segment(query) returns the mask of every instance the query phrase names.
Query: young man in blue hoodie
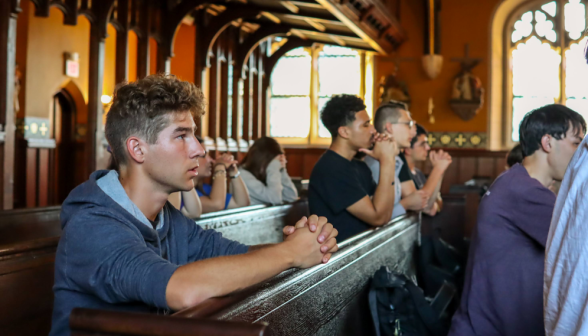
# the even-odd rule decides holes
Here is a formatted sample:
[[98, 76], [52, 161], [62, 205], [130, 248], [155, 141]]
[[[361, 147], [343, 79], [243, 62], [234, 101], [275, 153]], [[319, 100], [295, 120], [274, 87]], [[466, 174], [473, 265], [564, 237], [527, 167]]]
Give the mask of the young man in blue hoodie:
[[[154, 75], [118, 88], [106, 121], [106, 136], [120, 171], [95, 171], [89, 180], [73, 190], [63, 204], [61, 218], [63, 232], [57, 251], [55, 264], [54, 307], [51, 335], [70, 335], [69, 316], [74, 307], [133, 311], [167, 313], [195, 305], [209, 298], [219, 296], [256, 284], [292, 267], [304, 268], [327, 262], [332, 252], [337, 251], [336, 232], [324, 217], [303, 218], [293, 227], [286, 227], [284, 231], [287, 236], [283, 243], [258, 247], [249, 247], [224, 238], [213, 230], [204, 230], [166, 202], [170, 193], [194, 189], [193, 178], [197, 175], [198, 157], [205, 153], [196, 138], [194, 118], [202, 114], [204, 97], [194, 85], [167, 75]], [[224, 163], [215, 166], [213, 178], [226, 179], [227, 172]]]

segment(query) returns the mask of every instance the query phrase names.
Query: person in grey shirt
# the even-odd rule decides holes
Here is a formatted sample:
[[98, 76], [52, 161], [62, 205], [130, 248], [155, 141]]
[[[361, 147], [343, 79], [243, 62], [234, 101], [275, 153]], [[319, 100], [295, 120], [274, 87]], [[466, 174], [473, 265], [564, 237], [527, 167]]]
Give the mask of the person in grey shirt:
[[[409, 113], [405, 104], [392, 101], [391, 102], [383, 104], [376, 110], [374, 118], [374, 126], [378, 132], [394, 136], [399, 148], [408, 148], [415, 133], [413, 129], [414, 123]], [[428, 201], [428, 194], [422, 191], [416, 190], [406, 194], [402, 197], [404, 187], [400, 177], [401, 172], [408, 169], [398, 154], [395, 159], [395, 200], [392, 218], [405, 214], [406, 210], [419, 211], [423, 209]], [[373, 179], [378, 183], [380, 174], [380, 163], [367, 156], [364, 160], [372, 172]], [[410, 181], [411, 185], [414, 182]]]
[[252, 204], [265, 204], [278, 205], [287, 202], [292, 202], [298, 200], [298, 193], [286, 169], [287, 160], [283, 150], [279, 144], [275, 139], [268, 137], [263, 137], [256, 140], [249, 150], [241, 165], [241, 176], [247, 187]]

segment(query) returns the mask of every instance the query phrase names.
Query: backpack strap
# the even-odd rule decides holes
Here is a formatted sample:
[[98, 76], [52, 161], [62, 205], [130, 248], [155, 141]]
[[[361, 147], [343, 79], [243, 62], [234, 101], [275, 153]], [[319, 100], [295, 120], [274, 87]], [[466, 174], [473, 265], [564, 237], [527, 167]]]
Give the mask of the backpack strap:
[[422, 321], [430, 332], [434, 335], [443, 335], [444, 332], [439, 324], [439, 320], [435, 313], [435, 312], [425, 299], [423, 294], [417, 286], [410, 280], [406, 282], [406, 287], [409, 292], [412, 299], [415, 305], [415, 307]]
[[376, 336], [381, 336], [379, 321], [378, 311], [377, 306], [378, 303], [377, 298], [377, 290], [372, 283], [372, 287], [370, 288], [368, 296], [369, 296], [369, 305], [376, 333]]

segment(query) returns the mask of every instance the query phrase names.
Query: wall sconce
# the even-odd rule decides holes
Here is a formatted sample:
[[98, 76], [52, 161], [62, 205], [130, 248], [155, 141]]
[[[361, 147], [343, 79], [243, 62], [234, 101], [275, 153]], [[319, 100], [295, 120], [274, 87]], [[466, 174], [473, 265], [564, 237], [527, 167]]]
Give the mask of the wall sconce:
[[111, 103], [112, 101], [112, 97], [108, 95], [102, 95], [101, 97], [101, 101], [103, 105], [107, 105]]

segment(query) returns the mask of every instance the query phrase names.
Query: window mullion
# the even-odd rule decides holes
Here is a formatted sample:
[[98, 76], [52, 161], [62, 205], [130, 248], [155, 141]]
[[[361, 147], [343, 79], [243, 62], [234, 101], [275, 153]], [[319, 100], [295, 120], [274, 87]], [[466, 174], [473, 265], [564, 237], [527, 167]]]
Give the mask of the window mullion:
[[559, 0], [558, 3], [559, 8], [558, 13], [560, 41], [560, 55], [561, 59], [560, 66], [560, 95], [559, 99], [556, 103], [562, 104], [566, 104], [565, 81], [566, 76], [565, 71], [565, 55], [566, 43], [565, 18], [565, 0]]
[[318, 138], [318, 131], [319, 127], [318, 123], [320, 118], [318, 108], [319, 80], [318, 64], [318, 60], [319, 54], [322, 48], [322, 45], [314, 44], [311, 49], [311, 73], [310, 98], [310, 104], [311, 116], [309, 140], [309, 144], [315, 143]]

